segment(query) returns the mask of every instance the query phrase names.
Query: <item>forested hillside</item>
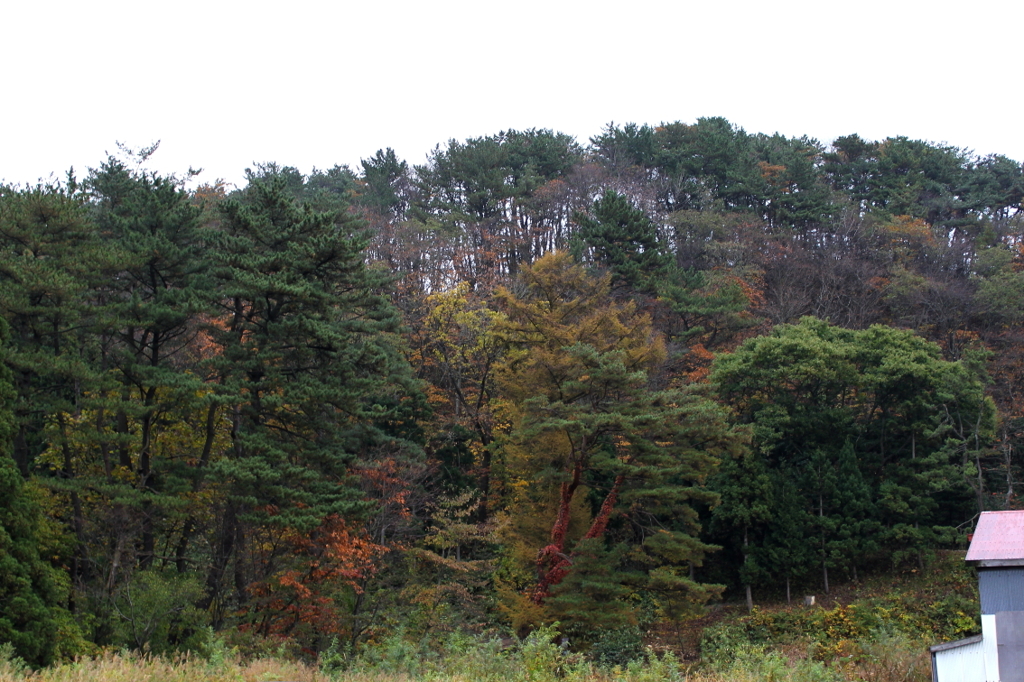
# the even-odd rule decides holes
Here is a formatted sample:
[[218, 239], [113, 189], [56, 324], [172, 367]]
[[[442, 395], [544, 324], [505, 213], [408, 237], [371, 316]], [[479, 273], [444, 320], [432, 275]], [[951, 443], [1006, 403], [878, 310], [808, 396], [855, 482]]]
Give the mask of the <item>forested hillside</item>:
[[212, 632], [283, 638], [310, 653], [382, 639], [392, 632], [527, 631], [555, 622], [585, 646], [607, 632], [695, 615], [711, 600], [818, 592], [881, 570], [923, 566], [936, 550], [958, 547], [979, 510], [1016, 508], [1024, 433], [1024, 213], [1024, 170], [1018, 161], [900, 137], [871, 142], [853, 134], [830, 143], [748, 133], [722, 118], [650, 126], [612, 125], [587, 144], [549, 130], [510, 131], [438, 146], [419, 167], [384, 149], [360, 165], [310, 172], [272, 163], [254, 167], [242, 189], [211, 183], [186, 191], [186, 177], [164, 177], [144, 169], [150, 150], [109, 158], [79, 178], [0, 189], [0, 492], [0, 639], [34, 665], [114, 646], [166, 652], [207, 647]]

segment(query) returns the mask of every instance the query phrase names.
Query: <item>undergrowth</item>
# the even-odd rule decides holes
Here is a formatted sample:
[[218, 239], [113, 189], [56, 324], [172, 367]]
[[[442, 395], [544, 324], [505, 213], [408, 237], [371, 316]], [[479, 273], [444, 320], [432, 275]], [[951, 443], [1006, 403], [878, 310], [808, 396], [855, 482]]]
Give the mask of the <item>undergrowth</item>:
[[699, 661], [686, 661], [669, 647], [656, 652], [635, 629], [610, 632], [594, 639], [590, 650], [573, 650], [553, 626], [539, 629], [524, 640], [473, 635], [460, 632], [414, 637], [399, 630], [355, 652], [335, 642], [315, 662], [299, 660], [286, 641], [259, 646], [226, 636], [215, 640], [203, 653], [164, 657], [116, 650], [34, 671], [16, 658], [10, 645], [0, 647], [0, 682], [564, 682], [854, 682], [926, 682], [931, 674], [926, 646], [974, 634], [978, 630], [976, 580], [959, 559], [938, 564], [928, 575], [912, 576], [891, 584], [877, 583], [826, 607], [780, 607], [755, 609], [752, 613], [726, 617], [703, 631]]
[[870, 679], [876, 682], [915, 682], [926, 679], [919, 674], [919, 650], [912, 650], [903, 643], [875, 640], [861, 647], [855, 657], [828, 663], [810, 658], [790, 658], [784, 652], [754, 645], [738, 646], [729, 656], [696, 666], [682, 664], [670, 651], [659, 655], [649, 650], [623, 665], [603, 666], [580, 654], [567, 653], [555, 643], [550, 630], [544, 630], [508, 649], [500, 641], [474, 642], [468, 639], [427, 656], [413, 657], [406, 652], [390, 657], [398, 643], [387, 643], [384, 650], [343, 660], [343, 665], [313, 665], [275, 657], [244, 661], [235, 655], [212, 662], [192, 656], [165, 657], [110, 651], [100, 656], [32, 671], [9, 655], [0, 659], [0, 682], [467, 682], [841, 682]]

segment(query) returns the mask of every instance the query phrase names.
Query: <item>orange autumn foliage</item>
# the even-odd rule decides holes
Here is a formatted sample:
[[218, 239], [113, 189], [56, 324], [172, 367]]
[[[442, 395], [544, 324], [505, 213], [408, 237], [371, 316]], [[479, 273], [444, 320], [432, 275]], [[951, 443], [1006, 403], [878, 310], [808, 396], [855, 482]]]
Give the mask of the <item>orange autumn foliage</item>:
[[294, 560], [289, 567], [277, 572], [267, 579], [250, 586], [253, 604], [249, 612], [258, 616], [250, 627], [263, 636], [291, 635], [299, 625], [306, 625], [323, 634], [341, 635], [344, 629], [335, 596], [348, 590], [358, 593], [363, 580], [377, 571], [379, 558], [388, 550], [384, 546], [374, 543], [363, 533], [350, 528], [343, 518], [331, 515], [313, 532], [306, 534], [293, 530], [286, 533], [282, 540], [290, 546], [289, 554]]

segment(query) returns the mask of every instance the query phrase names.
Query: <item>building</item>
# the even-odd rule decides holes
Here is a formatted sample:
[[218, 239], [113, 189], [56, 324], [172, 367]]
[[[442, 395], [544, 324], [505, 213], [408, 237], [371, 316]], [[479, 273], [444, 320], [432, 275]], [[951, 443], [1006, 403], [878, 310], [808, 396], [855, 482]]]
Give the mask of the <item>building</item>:
[[981, 607], [982, 635], [931, 647], [933, 682], [1024, 682], [1024, 510], [981, 513], [965, 561], [977, 567]]

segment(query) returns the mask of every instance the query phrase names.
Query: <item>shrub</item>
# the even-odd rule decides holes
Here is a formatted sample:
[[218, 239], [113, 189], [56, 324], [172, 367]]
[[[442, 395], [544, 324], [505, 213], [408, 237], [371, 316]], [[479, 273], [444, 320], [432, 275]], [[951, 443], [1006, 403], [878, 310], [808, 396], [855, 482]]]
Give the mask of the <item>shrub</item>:
[[141, 570], [121, 589], [114, 602], [114, 610], [118, 618], [116, 628], [119, 643], [128, 647], [160, 654], [182, 651], [194, 651], [202, 654], [212, 640], [206, 612], [196, 608], [195, 604], [203, 594], [203, 587], [198, 576], [193, 574], [179, 574], [175, 570]]
[[643, 641], [641, 629], [637, 626], [628, 626], [604, 630], [593, 643], [590, 652], [593, 659], [599, 664], [604, 666], [625, 665], [630, 662], [639, 659], [643, 660]]

